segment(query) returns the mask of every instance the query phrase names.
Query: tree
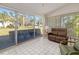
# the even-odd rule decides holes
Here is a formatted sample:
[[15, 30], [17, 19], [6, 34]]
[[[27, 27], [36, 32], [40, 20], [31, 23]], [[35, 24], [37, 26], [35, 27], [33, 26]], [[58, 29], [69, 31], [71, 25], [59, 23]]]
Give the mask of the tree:
[[3, 11], [3, 13], [0, 13], [0, 21], [4, 21], [4, 22], [8, 21], [12, 21], [12, 19], [8, 14], [7, 12]]
[[17, 21], [15, 20], [16, 16], [16, 14], [15, 13], [10, 11], [9, 14], [9, 16], [11, 20], [9, 21], [13, 22]]
[[79, 36], [79, 15], [75, 16], [75, 19], [73, 23], [74, 24], [73, 27], [75, 31], [74, 32], [78, 38]]
[[72, 28], [73, 30], [74, 35], [78, 37], [79, 35], [79, 25], [77, 25], [79, 22], [79, 15], [76, 15], [75, 18], [69, 21], [70, 20], [67, 21], [66, 26], [68, 28]]
[[24, 26], [25, 18], [23, 15], [18, 15], [18, 20], [21, 26]]

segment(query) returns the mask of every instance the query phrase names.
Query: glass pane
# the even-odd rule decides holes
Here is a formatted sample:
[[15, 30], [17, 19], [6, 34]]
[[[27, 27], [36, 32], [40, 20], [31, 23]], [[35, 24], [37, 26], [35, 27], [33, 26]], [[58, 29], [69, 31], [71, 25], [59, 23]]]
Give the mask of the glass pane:
[[14, 33], [11, 32], [14, 31], [15, 25], [15, 17], [14, 19], [15, 13], [12, 11], [4, 8], [0, 8], [0, 49], [6, 48], [15, 44], [14, 36], [13, 38]]
[[20, 15], [19, 13], [17, 22], [18, 24], [18, 43], [23, 42], [27, 40], [35, 38], [34, 37], [34, 17], [32, 16], [23, 16], [21, 13]]
[[[66, 27], [68, 31], [68, 36], [77, 37], [78, 34], [78, 31], [79, 31], [78, 29], [77, 23], [78, 23], [78, 16], [73, 14], [73, 15], [67, 15], [63, 17], [63, 16], [61, 20], [62, 21], [61, 24], [62, 24], [62, 26]], [[78, 31], [77, 30], [78, 30]]]
[[35, 16], [35, 29], [38, 29], [38, 34], [35, 35], [39, 35], [38, 36], [43, 33], [43, 21], [41, 16]]
[[79, 37], [79, 15], [75, 15], [75, 18], [72, 23], [73, 23], [73, 27], [75, 36], [78, 37]]

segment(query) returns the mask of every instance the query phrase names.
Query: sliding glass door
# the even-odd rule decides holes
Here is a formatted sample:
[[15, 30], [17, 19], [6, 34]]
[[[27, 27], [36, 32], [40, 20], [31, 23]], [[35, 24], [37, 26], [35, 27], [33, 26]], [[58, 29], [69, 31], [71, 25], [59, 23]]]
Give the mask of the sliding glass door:
[[23, 42], [30, 39], [34, 38], [34, 16], [29, 16], [27, 15], [25, 16], [21, 14], [18, 14], [17, 21], [18, 25], [16, 26], [18, 26], [17, 33], [17, 41], [18, 43]]
[[27, 40], [32, 39], [41, 35], [43, 26], [42, 17], [41, 16], [33, 15], [24, 15], [20, 13], [16, 12], [16, 14], [14, 11], [4, 8], [0, 8], [0, 49], [6, 48], [13, 45], [18, 44], [18, 43], [23, 42]]
[[15, 14], [16, 16], [15, 12], [12, 11], [8, 9], [2, 8], [0, 8], [0, 49], [6, 48], [15, 44], [15, 40], [13, 39], [12, 38], [10, 34], [12, 30], [13, 32], [15, 28], [15, 20], [16, 22], [15, 18]]
[[35, 28], [36, 29], [40, 29], [36, 31], [39, 33], [35, 35], [39, 35], [43, 33], [43, 21], [41, 16], [35, 16], [35, 26], [34, 24]]
[[41, 17], [37, 16], [27, 15], [25, 16], [21, 14], [18, 14], [17, 21], [18, 26], [17, 24], [18, 28], [17, 33], [17, 43], [19, 43], [27, 40], [32, 39], [36, 37], [41, 35], [40, 31], [41, 33], [40, 29], [41, 30], [42, 21], [41, 23]]
[[67, 28], [68, 32], [68, 36], [77, 37], [79, 37], [79, 15], [77, 14], [71, 14], [67, 15], [66, 15], [62, 17], [61, 18], [61, 26]]

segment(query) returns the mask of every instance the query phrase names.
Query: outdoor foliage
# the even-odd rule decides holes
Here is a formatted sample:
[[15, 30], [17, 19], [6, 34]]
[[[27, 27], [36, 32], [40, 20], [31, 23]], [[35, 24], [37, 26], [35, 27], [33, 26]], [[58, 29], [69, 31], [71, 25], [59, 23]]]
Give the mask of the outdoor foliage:
[[74, 36], [75, 34], [78, 38], [79, 36], [79, 15], [75, 15], [72, 17], [76, 17], [72, 19], [67, 21], [65, 25], [66, 25], [67, 28], [71, 28], [73, 30]]

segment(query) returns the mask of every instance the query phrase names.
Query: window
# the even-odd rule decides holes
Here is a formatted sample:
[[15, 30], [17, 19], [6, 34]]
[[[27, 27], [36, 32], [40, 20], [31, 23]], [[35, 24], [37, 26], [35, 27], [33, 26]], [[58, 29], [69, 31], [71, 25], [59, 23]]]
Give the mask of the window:
[[16, 12], [16, 14], [14, 11], [4, 8], [0, 8], [0, 49], [6, 48], [13, 45], [17, 44], [17, 43], [25, 41], [27, 39], [33, 39], [33, 37], [40, 35], [40, 31], [42, 27], [43, 28], [42, 16], [41, 18], [41, 16], [33, 15], [24, 15], [20, 13]]
[[15, 40], [13, 39], [11, 39], [10, 34], [11, 31], [14, 31], [15, 27], [15, 23], [16, 19], [15, 20], [16, 16], [15, 18], [16, 14], [14, 11], [4, 8], [0, 8], [0, 49], [1, 49], [11, 46], [15, 44]]
[[79, 24], [78, 26], [79, 20], [79, 16], [75, 14], [71, 15], [72, 14], [61, 17], [61, 24], [62, 28], [63, 26], [68, 29], [68, 33], [71, 37], [72, 36], [78, 37], [79, 35]]
[[14, 29], [15, 23], [14, 25], [15, 21], [15, 16], [16, 14], [12, 11], [7, 9], [1, 8], [0, 9], [0, 36], [9, 35], [9, 31], [13, 31]]

